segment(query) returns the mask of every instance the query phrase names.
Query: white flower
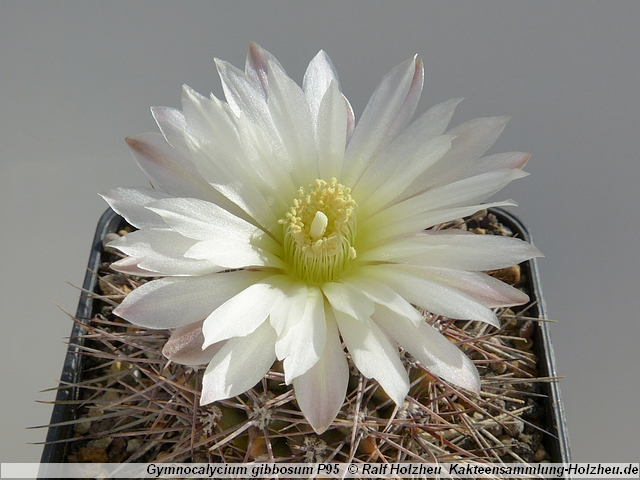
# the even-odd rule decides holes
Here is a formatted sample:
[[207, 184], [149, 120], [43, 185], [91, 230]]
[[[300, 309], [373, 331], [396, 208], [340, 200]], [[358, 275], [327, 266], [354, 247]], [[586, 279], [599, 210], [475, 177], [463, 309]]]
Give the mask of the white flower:
[[162, 134], [140, 134], [127, 140], [140, 167], [147, 174], [154, 188], [120, 188], [103, 195], [110, 205], [139, 230], [110, 244], [128, 256], [112, 265], [121, 272], [160, 277], [131, 292], [114, 313], [144, 328], [176, 328], [163, 353], [175, 361], [191, 365], [208, 363], [202, 386], [201, 404], [239, 395], [256, 384], [277, 359], [283, 361], [286, 384], [293, 383], [297, 402], [313, 428], [320, 433], [329, 427], [344, 401], [349, 373], [342, 340], [361, 374], [377, 380], [392, 400], [401, 405], [410, 385], [407, 372], [398, 355], [398, 344], [436, 375], [468, 390], [479, 391], [479, 377], [472, 362], [423, 318], [413, 304], [441, 316], [499, 324], [491, 308], [526, 303], [527, 295], [481, 272], [506, 267], [540, 255], [536, 247], [512, 238], [425, 229], [493, 205], [514, 205], [511, 201], [483, 205], [479, 204], [511, 181], [526, 175], [521, 169], [530, 155], [514, 152], [482, 157], [503, 130], [506, 117], [476, 119], [445, 132], [459, 99], [437, 105], [411, 123], [423, 86], [423, 66], [418, 56], [401, 64], [384, 77], [371, 98], [356, 127], [351, 107], [341, 92], [337, 75], [327, 55], [321, 51], [310, 63], [300, 89], [271, 54], [252, 43], [244, 72], [221, 60], [216, 61], [227, 101], [205, 97], [184, 86], [181, 110], [153, 107], [152, 112]]

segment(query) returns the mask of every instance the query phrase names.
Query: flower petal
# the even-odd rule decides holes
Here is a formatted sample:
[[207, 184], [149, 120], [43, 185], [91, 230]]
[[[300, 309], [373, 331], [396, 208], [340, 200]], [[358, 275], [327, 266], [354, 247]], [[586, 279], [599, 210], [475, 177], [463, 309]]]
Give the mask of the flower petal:
[[410, 121], [416, 108], [422, 89], [424, 74], [422, 60], [417, 56], [399, 65], [386, 75], [374, 92], [366, 107], [349, 143], [345, 156], [345, 164], [341, 177], [341, 181], [348, 185], [354, 185], [367, 168], [371, 162], [382, 150], [394, 140], [399, 133]]
[[310, 107], [311, 116], [314, 121], [314, 126], [317, 118], [321, 102], [327, 91], [331, 83], [335, 83], [339, 91], [339, 82], [336, 70], [327, 54], [321, 50], [310, 62], [303, 78], [303, 91]]
[[277, 66], [280, 70], [284, 71], [284, 69], [273, 55], [254, 42], [251, 42], [249, 47], [245, 64], [245, 72], [248, 78], [257, 86], [260, 86], [266, 99], [268, 88], [268, 64], [271, 63]]
[[416, 267], [411, 269], [420, 274], [424, 278], [438, 283], [442, 285], [446, 285], [474, 299], [487, 307], [492, 308], [525, 304], [529, 299], [528, 295], [517, 289], [484, 273], [432, 267]]
[[495, 315], [490, 309], [480, 303], [475, 299], [429, 277], [421, 270], [405, 266], [391, 265], [377, 265], [373, 267], [362, 267], [363, 273], [377, 279], [384, 281], [393, 289], [411, 303], [419, 306], [432, 313], [456, 319], [460, 319], [482, 321], [499, 328], [500, 324]]
[[205, 339], [204, 348], [220, 341], [229, 339], [233, 337], [241, 337], [246, 336], [258, 328], [268, 317], [274, 305], [282, 297], [282, 291], [274, 286], [275, 282], [270, 281], [275, 277], [271, 277], [250, 286], [227, 301], [209, 315], [204, 323], [203, 332]]
[[[470, 215], [483, 208], [489, 208], [491, 205], [468, 207], [484, 200], [496, 193], [513, 180], [527, 176], [529, 174], [520, 170], [505, 169], [488, 172], [433, 189], [382, 210], [374, 216], [371, 225], [376, 225], [379, 231], [392, 232], [397, 235], [400, 231], [404, 233], [417, 232], [436, 224]], [[365, 215], [362, 223], [366, 225], [370, 218]], [[397, 227], [397, 223], [404, 223], [402, 227]], [[365, 231], [371, 226], [364, 226]]]
[[386, 205], [394, 203], [396, 198], [424, 171], [439, 160], [450, 150], [452, 141], [455, 137], [443, 135], [431, 139], [425, 142], [415, 151], [408, 151], [392, 148], [387, 149], [379, 157], [386, 156], [387, 152], [395, 157], [387, 158], [386, 165], [395, 164], [395, 169], [383, 168], [374, 173], [371, 168], [365, 173], [359, 188], [354, 191], [354, 195], [359, 199], [359, 215], [366, 219]]
[[368, 298], [378, 305], [382, 305], [418, 325], [423, 321], [422, 315], [415, 308], [396, 292], [384, 283], [369, 277], [361, 275], [353, 275], [343, 280], [343, 283], [351, 286], [356, 290], [361, 292]]
[[304, 415], [316, 433], [320, 434], [327, 430], [340, 410], [344, 401], [347, 389], [349, 377], [349, 369], [339, 336], [337, 327], [330, 308], [326, 308], [327, 318], [326, 322], [327, 336], [324, 349], [317, 363], [305, 373], [297, 377], [293, 383], [297, 402]]
[[141, 260], [139, 258], [131, 257], [126, 257], [115, 262], [110, 265], [110, 268], [118, 272], [124, 273], [132, 275], [148, 276], [152, 277], [157, 276], [163, 276], [157, 272], [150, 270], [144, 269], [138, 266], [138, 264]]
[[237, 271], [192, 277], [169, 277], [156, 280], [146, 283], [132, 291], [113, 312], [137, 325], [149, 328], [159, 329], [179, 327], [203, 320], [224, 303], [254, 283], [267, 277], [266, 273], [251, 271]]
[[[182, 102], [187, 124], [185, 136], [189, 155], [202, 176], [226, 197], [239, 206], [260, 224], [268, 226], [275, 221], [271, 207], [274, 201], [281, 201], [277, 191], [273, 186], [281, 183], [276, 175], [280, 170], [271, 162], [266, 161], [270, 156], [255, 155], [253, 149], [246, 150], [243, 137], [246, 125], [230, 111], [229, 106], [214, 97], [207, 98], [184, 86]], [[288, 205], [281, 205], [284, 209]]]
[[133, 232], [109, 243], [109, 246], [118, 250], [131, 257], [115, 262], [110, 267], [118, 271], [121, 266], [125, 267], [121, 270], [128, 273], [133, 266], [160, 276], [169, 275], [176, 275], [195, 276], [218, 272], [222, 269], [212, 261], [184, 258], [185, 253], [197, 242], [188, 238], [173, 230], [144, 229]]
[[385, 308], [378, 308], [372, 318], [383, 330], [387, 335], [404, 348], [432, 373], [456, 385], [477, 393], [480, 391], [480, 379], [476, 368], [466, 355], [449, 340], [430, 325], [423, 322], [417, 327], [393, 312]]
[[225, 268], [240, 268], [248, 266], [281, 266], [283, 262], [272, 253], [279, 253], [279, 244], [266, 235], [258, 232], [254, 226], [224, 210], [212, 203], [190, 198], [170, 198], [156, 201], [146, 207], [158, 214], [172, 228], [184, 236], [198, 241], [184, 253], [184, 257], [205, 260]]
[[401, 199], [409, 198], [428, 189], [447, 184], [468, 176], [474, 164], [495, 142], [504, 129], [510, 117], [490, 117], [476, 119], [466, 122], [446, 132], [449, 135], [455, 135], [456, 137], [449, 152], [445, 155], [434, 165], [421, 174], [402, 195]]
[[231, 109], [236, 116], [248, 115], [252, 121], [271, 132], [273, 131], [273, 126], [270, 121], [266, 103], [266, 95], [261, 83], [256, 83], [245, 73], [227, 62], [217, 59], [214, 60], [220, 77], [225, 97]]
[[151, 110], [152, 115], [162, 134], [166, 142], [177, 152], [181, 155], [187, 155], [188, 159], [189, 150], [185, 140], [188, 129], [188, 125], [184, 113], [178, 109], [167, 107], [152, 107]]
[[[454, 99], [434, 106], [412, 123], [377, 157], [373, 161], [362, 177], [352, 189], [358, 196], [360, 204], [387, 181], [397, 174], [402, 175], [408, 168], [416, 171], [406, 177], [411, 179], [394, 197], [400, 193], [415, 180], [416, 176], [420, 174], [442, 157], [429, 150], [438, 147], [438, 143], [432, 145], [431, 140], [443, 134], [455, 110], [461, 99]], [[452, 139], [456, 137], [451, 135], [446, 137]]]
[[240, 395], [258, 383], [268, 371], [275, 361], [274, 345], [276, 336], [275, 332], [268, 322], [264, 323], [247, 336], [229, 339], [211, 361], [204, 374], [200, 405], [204, 405], [220, 400]]
[[339, 311], [358, 319], [365, 323], [373, 312], [375, 308], [373, 301], [368, 298], [363, 292], [346, 283], [328, 282], [321, 286], [323, 292], [330, 303], [334, 310]]
[[307, 297], [302, 315], [288, 320], [289, 326], [278, 339], [275, 346], [277, 358], [284, 361], [285, 384], [289, 384], [296, 378], [305, 373], [316, 364], [325, 348], [327, 333], [324, 304], [324, 298], [319, 288], [312, 287], [307, 289]]
[[231, 269], [251, 267], [261, 267], [286, 268], [282, 260], [268, 251], [260, 249], [248, 244], [241, 244], [231, 238], [220, 237], [214, 240], [202, 241], [197, 243], [185, 253], [185, 257], [188, 258], [207, 260], [225, 269]]
[[359, 257], [362, 261], [402, 263], [474, 271], [484, 271], [505, 268], [542, 255], [536, 247], [519, 239], [494, 235], [479, 235], [459, 230], [443, 230], [439, 231], [428, 231], [384, 245], [362, 253]]
[[429, 190], [390, 208], [390, 212], [384, 213], [388, 217], [395, 217], [420, 214], [424, 212], [456, 207], [462, 207], [482, 202], [503, 188], [513, 180], [526, 177], [529, 173], [512, 169], [489, 172]]
[[497, 207], [518, 205], [512, 200], [506, 200], [491, 203], [432, 210], [417, 214], [406, 208], [389, 208], [366, 220], [359, 228], [358, 232], [359, 238], [363, 239], [362, 250], [368, 249], [407, 235], [421, 232], [427, 228], [457, 219], [472, 215], [481, 210]]
[[161, 134], [153, 133], [145, 133], [127, 137], [126, 141], [132, 152], [137, 163], [151, 181], [153, 185], [177, 197], [194, 197], [216, 202], [222, 199], [220, 194], [204, 180], [190, 160], [184, 156], [177, 153], [165, 140]]
[[291, 165], [291, 175], [297, 185], [304, 185], [314, 181], [318, 175], [318, 162], [315, 138], [309, 105], [300, 87], [290, 78], [280, 70], [276, 68], [270, 68], [269, 73], [268, 108]]
[[491, 171], [507, 169], [522, 169], [531, 157], [531, 153], [513, 152], [506, 153], [501, 153], [480, 158], [469, 173], [470, 177]]
[[409, 389], [409, 379], [405, 368], [399, 358], [397, 349], [374, 322], [364, 323], [346, 314], [333, 310], [341, 334], [354, 363], [358, 369], [365, 377], [377, 380], [387, 394], [397, 404], [401, 406]]
[[308, 296], [308, 288], [307, 284], [285, 276], [281, 276], [278, 285], [283, 294], [279, 301], [273, 305], [269, 319], [271, 324], [279, 338], [286, 334], [289, 329], [298, 322], [303, 315], [307, 304]]
[[223, 346], [225, 342], [220, 342], [210, 346], [203, 350], [204, 337], [202, 333], [202, 327], [203, 321], [199, 321], [176, 329], [172, 334], [162, 350], [163, 355], [173, 362], [184, 365], [195, 366], [208, 364], [215, 355]]
[[166, 229], [169, 228], [159, 215], [145, 208], [146, 205], [160, 199], [172, 197], [171, 195], [157, 189], [145, 188], [116, 188], [106, 192], [101, 195], [107, 202], [114, 211], [123, 217], [132, 225], [140, 229]]
[[255, 227], [251, 225], [212, 203], [193, 198], [168, 198], [159, 200], [148, 205], [148, 209], [160, 215], [166, 223], [181, 234], [189, 238], [200, 241], [215, 239], [224, 235], [230, 236], [235, 240], [242, 243], [248, 243], [251, 237], [256, 231]]
[[348, 114], [344, 98], [340, 92], [336, 82], [331, 82], [324, 95], [319, 106], [316, 129], [319, 166], [319, 178], [328, 179], [339, 176], [342, 169], [347, 138], [348, 120]]

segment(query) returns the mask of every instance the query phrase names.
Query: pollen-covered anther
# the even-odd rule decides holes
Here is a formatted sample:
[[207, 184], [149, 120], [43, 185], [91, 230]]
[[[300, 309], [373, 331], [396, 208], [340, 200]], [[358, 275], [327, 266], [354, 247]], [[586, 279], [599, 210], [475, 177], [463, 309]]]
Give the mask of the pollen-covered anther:
[[319, 284], [337, 279], [346, 269], [350, 260], [357, 256], [354, 245], [356, 226], [356, 202], [351, 198], [350, 189], [337, 182], [335, 177], [328, 182], [318, 179], [305, 191], [304, 187], [298, 190], [298, 198], [294, 199], [290, 210], [280, 222], [285, 226], [285, 251], [287, 259], [295, 276], [308, 283]]

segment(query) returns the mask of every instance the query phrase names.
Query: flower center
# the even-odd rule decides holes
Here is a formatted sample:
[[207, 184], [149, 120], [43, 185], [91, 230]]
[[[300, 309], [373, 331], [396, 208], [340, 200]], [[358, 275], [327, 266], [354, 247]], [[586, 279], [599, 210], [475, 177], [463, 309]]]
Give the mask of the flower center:
[[299, 279], [308, 283], [319, 284], [337, 279], [346, 269], [350, 260], [356, 258], [356, 251], [353, 246], [356, 232], [356, 202], [350, 197], [350, 189], [337, 182], [335, 177], [328, 182], [318, 179], [306, 190], [301, 187], [298, 191], [298, 198], [293, 200], [293, 204], [286, 217], [278, 222], [284, 225], [285, 241], [285, 254], [295, 276]]

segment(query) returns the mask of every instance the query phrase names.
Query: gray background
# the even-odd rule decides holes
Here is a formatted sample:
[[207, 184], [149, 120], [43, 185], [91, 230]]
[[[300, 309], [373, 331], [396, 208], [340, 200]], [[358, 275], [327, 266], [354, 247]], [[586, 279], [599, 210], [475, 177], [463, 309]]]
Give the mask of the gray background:
[[153, 105], [180, 106], [180, 88], [184, 82], [203, 93], [222, 93], [213, 63], [214, 55], [242, 67], [249, 41], [254, 40], [276, 55], [293, 78], [300, 82], [307, 63], [321, 47], [329, 53], [339, 71], [343, 89], [359, 115], [384, 72], [418, 52], [426, 66], [425, 91], [418, 111], [450, 98], [464, 96], [453, 123], [481, 116], [508, 114], [513, 118], [492, 151], [528, 150], [534, 154], [527, 168], [532, 175], [509, 186], [499, 197], [516, 199], [522, 205], [514, 211], [531, 229], [537, 246], [547, 255], [539, 264], [550, 318], [560, 321], [551, 327], [567, 416], [574, 462], [639, 462], [640, 422], [638, 412], [639, 271], [638, 236], [639, 213], [640, 93], [640, 2], [544, 1], [527, 2], [495, 1], [206, 2], [1, 2], [0, 13], [0, 194], [2, 262], [0, 316], [2, 323], [1, 462], [38, 462], [42, 447], [27, 444], [43, 440], [45, 431], [24, 428], [48, 422], [51, 407], [34, 402], [53, 399], [53, 393], [38, 393], [57, 384], [65, 351], [63, 339], [71, 330], [71, 321], [60, 308], [75, 313], [78, 291], [68, 284], [81, 285], [95, 224], [106, 206], [96, 193], [117, 186], [147, 185], [122, 140], [129, 134], [156, 130], [148, 108]]

